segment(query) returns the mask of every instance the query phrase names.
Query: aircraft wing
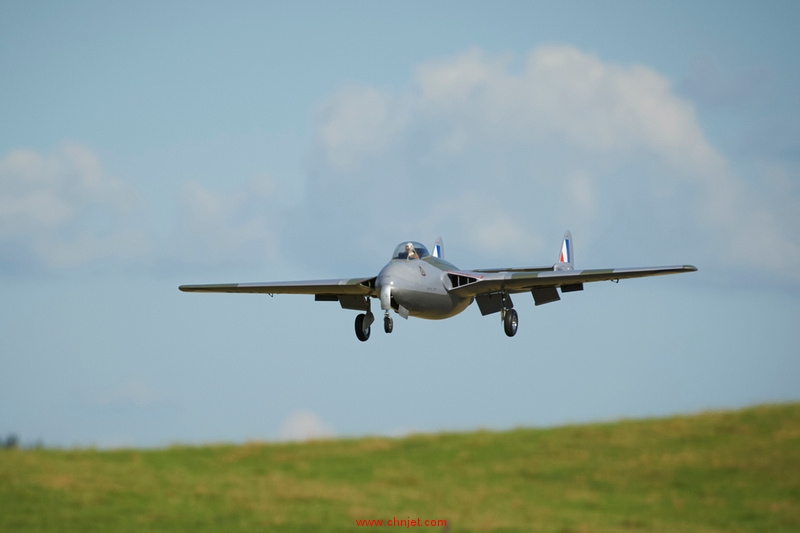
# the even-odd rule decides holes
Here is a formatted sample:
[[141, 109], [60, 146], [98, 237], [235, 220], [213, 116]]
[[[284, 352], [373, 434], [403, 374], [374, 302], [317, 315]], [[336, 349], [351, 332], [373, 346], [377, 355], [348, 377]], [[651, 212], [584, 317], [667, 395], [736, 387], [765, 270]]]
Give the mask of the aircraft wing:
[[485, 273], [491, 273], [489, 274], [497, 273], [520, 272], [535, 272], [550, 271], [554, 270], [554, 265], [549, 266], [531, 267], [521, 267], [499, 268], [471, 269], [470, 272]]
[[582, 283], [601, 281], [615, 281], [624, 279], [665, 275], [696, 271], [697, 267], [690, 265], [635, 268], [571, 270], [523, 271], [510, 270], [506, 271], [484, 270], [448, 272], [454, 287], [449, 291], [459, 296], [468, 297], [501, 292], [516, 293], [529, 291], [539, 288], [549, 288], [561, 287], [563, 292], [582, 289]]
[[186, 285], [182, 285], [178, 288], [184, 292], [209, 292], [242, 293], [287, 294], [307, 294], [331, 296], [377, 296], [375, 289], [375, 277], [367, 278], [297, 281], [289, 282], [275, 282], [228, 284]]

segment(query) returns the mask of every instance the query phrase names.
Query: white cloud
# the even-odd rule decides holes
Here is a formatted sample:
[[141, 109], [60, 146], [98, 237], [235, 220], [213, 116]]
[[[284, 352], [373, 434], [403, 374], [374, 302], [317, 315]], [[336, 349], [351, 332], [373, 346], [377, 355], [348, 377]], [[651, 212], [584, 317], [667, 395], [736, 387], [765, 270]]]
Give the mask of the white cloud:
[[273, 259], [277, 256], [279, 243], [280, 216], [269, 203], [274, 191], [274, 183], [268, 175], [260, 175], [252, 179], [242, 187], [230, 192], [213, 191], [196, 182], [186, 182], [180, 191], [178, 200], [180, 212], [179, 244], [173, 250], [184, 260], [213, 264], [246, 258]]
[[[450, 222], [455, 222], [465, 229], [471, 237], [473, 245], [489, 252], [499, 254], [504, 250], [522, 244], [527, 237], [520, 232], [520, 216], [503, 209], [502, 203], [475, 191], [468, 191], [454, 194], [452, 198], [439, 202], [433, 211], [411, 224], [407, 225], [408, 231], [416, 233], [426, 233], [432, 228], [439, 227]], [[474, 214], [480, 212], [480, 217]]]
[[302, 441], [314, 439], [330, 438], [334, 436], [334, 432], [333, 427], [320, 419], [318, 415], [308, 410], [302, 410], [291, 413], [283, 423], [279, 430], [279, 437], [283, 440]]
[[[751, 269], [800, 282], [800, 239], [789, 229], [798, 227], [796, 211], [776, 210], [774, 198], [749, 184], [705, 138], [691, 103], [680, 96], [667, 78], [647, 66], [616, 65], [567, 45], [535, 48], [521, 63], [508, 55], [491, 56], [478, 49], [418, 66], [411, 87], [395, 94], [368, 86], [344, 88], [322, 107], [316, 141], [317, 157], [312, 168], [308, 217], [318, 220], [337, 215], [337, 231], [368, 233], [365, 242], [387, 242], [400, 230], [424, 232], [399, 238], [432, 238], [437, 234], [464, 242], [474, 242], [493, 254], [510, 249], [508, 259], [527, 258], [540, 242], [556, 242], [564, 228], [571, 228], [582, 242], [591, 242], [594, 236], [611, 234], [627, 241], [631, 256], [609, 260], [690, 262], [722, 268]], [[305, 235], [335, 241], [334, 229]]]
[[158, 248], [148, 229], [146, 205], [137, 191], [122, 180], [107, 173], [96, 155], [87, 147], [74, 143], [65, 143], [47, 155], [30, 150], [14, 150], [0, 160], [0, 273], [73, 269], [104, 261], [126, 264], [169, 260], [209, 265], [242, 261], [274, 259], [277, 255], [282, 215], [272, 203], [277, 187], [268, 174], [257, 175], [238, 187], [228, 191], [213, 190], [193, 181], [184, 183], [175, 201], [179, 217], [174, 240]]
[[126, 260], [145, 257], [152, 253], [152, 243], [138, 219], [144, 209], [143, 201], [135, 190], [121, 180], [106, 173], [95, 154], [83, 145], [67, 143], [45, 156], [30, 150], [15, 150], [0, 159], [0, 262], [9, 267], [67, 268], [81, 266], [101, 259], [119, 259]]
[[364, 157], [386, 150], [392, 140], [393, 134], [404, 127], [403, 116], [389, 94], [376, 88], [361, 86], [353, 86], [341, 90], [322, 106], [319, 112], [322, 119], [318, 131], [328, 164], [342, 171], [353, 171]]
[[127, 379], [103, 390], [94, 395], [88, 402], [99, 407], [118, 406], [131, 406], [142, 409], [148, 408], [162, 404], [167, 400], [164, 396], [138, 378], [127, 378]]
[[668, 80], [654, 71], [642, 66], [625, 67], [607, 63], [571, 47], [547, 46], [532, 50], [519, 73], [513, 71], [508, 58], [494, 59], [476, 49], [453, 59], [421, 66], [416, 75], [422, 111], [438, 120], [446, 120], [457, 135], [467, 134], [474, 145], [491, 135], [507, 142], [534, 144], [553, 136], [570, 145], [594, 152], [627, 152], [644, 149], [652, 150], [676, 166], [688, 165], [692, 168], [721, 165], [722, 160], [707, 143], [696, 121], [693, 109], [689, 103], [675, 95]]
[[[256, 176], [247, 183], [221, 191], [190, 180], [176, 198], [179, 216], [174, 241], [158, 255], [182, 262], [213, 264], [278, 261], [280, 245], [293, 256], [342, 275], [364, 268], [364, 256], [375, 262], [375, 253], [408, 238], [431, 243], [438, 234], [458, 248], [474, 251], [463, 266], [547, 262], [564, 229], [571, 228], [579, 243], [601, 243], [584, 254], [590, 267], [661, 262], [692, 262], [701, 267], [756, 270], [778, 280], [800, 282], [800, 219], [795, 208], [800, 197], [792, 167], [767, 163], [746, 167], [769, 170], [756, 176], [737, 170], [705, 137], [693, 109], [664, 76], [646, 66], [614, 64], [570, 46], [537, 47], [521, 60], [507, 54], [494, 56], [477, 49], [418, 66], [409, 84], [397, 90], [358, 84], [343, 87], [320, 106], [305, 201], [292, 209], [278, 206], [274, 181], [267, 175]], [[6, 270], [35, 266], [52, 269], [82, 266], [100, 260], [131, 261], [157, 257], [142, 218], [146, 207], [134, 189], [105, 172], [93, 151], [79, 144], [65, 144], [48, 155], [21, 149], [0, 158], [0, 266]]]

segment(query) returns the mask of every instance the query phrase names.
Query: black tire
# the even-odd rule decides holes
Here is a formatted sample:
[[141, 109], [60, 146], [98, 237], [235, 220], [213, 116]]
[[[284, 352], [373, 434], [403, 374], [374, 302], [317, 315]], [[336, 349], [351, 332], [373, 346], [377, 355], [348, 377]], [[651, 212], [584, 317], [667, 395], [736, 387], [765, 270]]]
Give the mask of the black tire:
[[513, 337], [517, 333], [518, 323], [518, 317], [517, 312], [513, 309], [509, 309], [505, 311], [504, 324], [504, 328], [505, 332], [508, 337]]
[[370, 336], [371, 331], [371, 327], [364, 328], [364, 321], [367, 315], [362, 313], [358, 315], [355, 320], [355, 329], [356, 335], [359, 340], [363, 342], [368, 340]]
[[384, 317], [384, 330], [387, 334], [392, 332], [393, 330], [393, 321], [391, 317], [387, 315], [387, 316]]

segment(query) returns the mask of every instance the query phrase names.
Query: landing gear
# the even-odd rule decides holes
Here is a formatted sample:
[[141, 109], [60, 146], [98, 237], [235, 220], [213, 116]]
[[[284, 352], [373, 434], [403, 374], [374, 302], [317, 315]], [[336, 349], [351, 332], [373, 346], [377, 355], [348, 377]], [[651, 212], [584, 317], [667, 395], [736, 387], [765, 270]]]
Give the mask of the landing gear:
[[384, 316], [384, 330], [387, 334], [392, 332], [393, 330], [393, 321], [391, 317], [388, 313]]
[[371, 331], [371, 325], [374, 320], [374, 315], [371, 313], [367, 314], [361, 313], [355, 318], [355, 331], [358, 339], [363, 342], [369, 339]]
[[512, 337], [516, 334], [518, 326], [518, 316], [516, 311], [512, 308], [504, 311], [504, 316], [503, 320], [505, 333], [508, 337]]

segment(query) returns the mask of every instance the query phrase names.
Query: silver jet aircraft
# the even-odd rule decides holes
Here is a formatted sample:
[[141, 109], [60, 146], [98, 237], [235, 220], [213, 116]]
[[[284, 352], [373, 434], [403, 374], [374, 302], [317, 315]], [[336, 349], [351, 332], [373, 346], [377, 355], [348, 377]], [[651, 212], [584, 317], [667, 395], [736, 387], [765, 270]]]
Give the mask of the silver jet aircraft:
[[559, 293], [582, 291], [584, 283], [673, 274], [697, 271], [696, 267], [689, 265], [635, 268], [574, 270], [571, 233], [567, 231], [564, 236], [558, 260], [554, 265], [542, 267], [523, 267], [461, 270], [444, 259], [442, 240], [438, 237], [431, 253], [420, 242], [403, 242], [396, 247], [390, 262], [374, 277], [306, 281], [197, 285], [183, 285], [178, 288], [185, 292], [210, 292], [288, 294], [313, 294], [316, 301], [339, 301], [341, 308], [362, 311], [355, 319], [355, 334], [360, 341], [368, 340], [375, 317], [371, 310], [371, 298], [377, 298], [384, 313], [384, 331], [390, 334], [393, 329], [392, 310], [405, 319], [411, 316], [428, 319], [446, 319], [461, 313], [475, 300], [482, 315], [499, 313], [507, 336], [512, 337], [517, 333], [518, 316], [511, 299], [512, 294], [530, 292], [536, 306], [560, 300]]

